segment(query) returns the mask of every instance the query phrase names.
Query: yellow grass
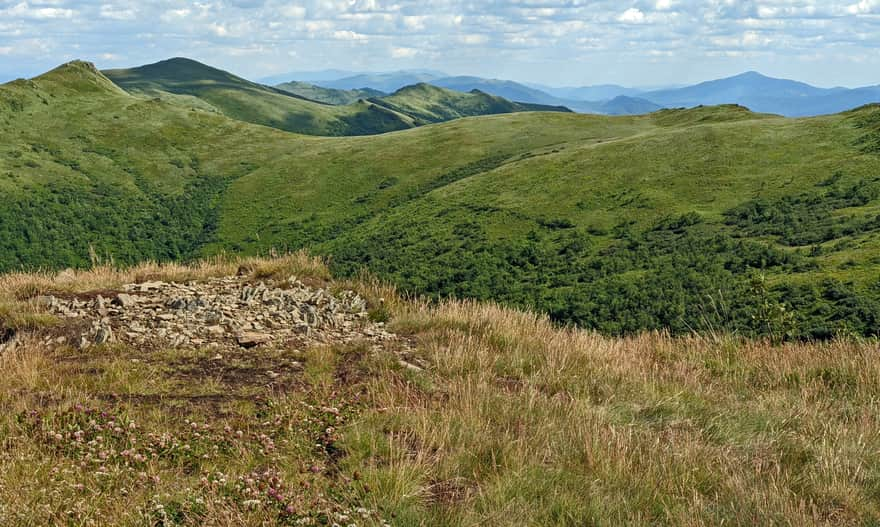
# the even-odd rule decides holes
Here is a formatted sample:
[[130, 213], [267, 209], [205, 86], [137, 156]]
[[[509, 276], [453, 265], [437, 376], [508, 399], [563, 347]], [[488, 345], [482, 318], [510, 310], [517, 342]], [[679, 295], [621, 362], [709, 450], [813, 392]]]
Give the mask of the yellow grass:
[[[657, 333], [617, 339], [552, 324], [544, 317], [489, 304], [455, 300], [436, 304], [404, 300], [380, 283], [366, 279], [328, 285], [358, 288], [407, 340], [376, 353], [359, 346], [294, 350], [306, 364], [298, 388], [284, 393], [265, 387], [259, 378], [250, 386], [231, 385], [210, 376], [192, 385], [175, 378], [175, 363], [198, 360], [210, 352], [171, 350], [149, 353], [124, 347], [77, 350], [43, 345], [43, 325], [21, 326], [18, 346], [0, 353], [0, 525], [281, 525], [304, 521], [362, 525], [712, 525], [876, 525], [880, 520], [880, 350], [876, 342], [843, 341], [778, 345], [734, 339], [673, 338]], [[26, 298], [43, 292], [106, 289], [139, 280], [198, 280], [241, 272], [266, 279], [291, 275], [328, 281], [329, 275], [320, 261], [300, 253], [278, 259], [218, 260], [187, 266], [149, 264], [126, 270], [103, 268], [85, 272], [0, 277], [0, 303], [31, 305], [33, 317], [41, 314]], [[137, 422], [137, 440], [144, 443], [148, 434], [171, 434], [192, 450], [163, 454], [132, 471], [124, 461], [94, 462], [65, 439], [58, 445], [46, 436], [63, 425], [83, 426], [72, 407], [93, 406]], [[275, 470], [298, 508], [294, 516], [269, 505], [264, 495], [256, 506], [228, 483], [264, 470]], [[285, 353], [249, 352], [256, 369], [272, 369]], [[244, 432], [241, 440], [228, 440], [223, 426]], [[209, 425], [211, 430], [193, 436], [192, 422]], [[400, 360], [428, 365], [422, 372], [401, 365]], [[263, 435], [275, 442], [268, 451]]]

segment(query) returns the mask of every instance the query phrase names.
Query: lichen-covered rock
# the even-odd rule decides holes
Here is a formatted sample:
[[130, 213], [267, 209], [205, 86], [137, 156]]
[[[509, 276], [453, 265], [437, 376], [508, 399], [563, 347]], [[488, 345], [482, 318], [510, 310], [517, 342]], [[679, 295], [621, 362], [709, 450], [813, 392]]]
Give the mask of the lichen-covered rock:
[[62, 317], [87, 321], [88, 332], [80, 340], [81, 346], [101, 345], [114, 341], [140, 346], [191, 347], [251, 347], [282, 344], [293, 341], [303, 344], [311, 342], [336, 343], [364, 340], [378, 343], [396, 338], [385, 330], [383, 325], [369, 321], [366, 300], [353, 291], [333, 293], [321, 288], [310, 287], [293, 278], [280, 285], [247, 282], [244, 277], [226, 277], [198, 283], [178, 283], [154, 281], [128, 285], [107, 300], [103, 295], [67, 298], [41, 297], [35, 300], [43, 308]]
[[242, 332], [236, 335], [236, 341], [241, 347], [250, 348], [270, 343], [273, 339], [272, 334], [252, 332]]

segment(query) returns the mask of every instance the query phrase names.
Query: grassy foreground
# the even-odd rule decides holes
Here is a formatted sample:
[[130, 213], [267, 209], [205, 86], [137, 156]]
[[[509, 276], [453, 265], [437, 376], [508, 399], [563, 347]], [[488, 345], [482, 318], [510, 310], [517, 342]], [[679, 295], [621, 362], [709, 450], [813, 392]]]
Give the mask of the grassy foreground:
[[[187, 266], [146, 264], [122, 271], [106, 268], [56, 274], [10, 274], [0, 277], [0, 335], [14, 335], [20, 345], [0, 351], [0, 525], [619, 525], [877, 525], [880, 520], [880, 408], [880, 366], [877, 343], [848, 341], [780, 346], [730, 339], [672, 338], [656, 333], [620, 339], [553, 326], [546, 318], [489, 304], [449, 301], [431, 305], [399, 298], [393, 291], [369, 280], [334, 282], [321, 261], [300, 253], [277, 259], [213, 260]], [[374, 316], [388, 317], [390, 327], [413, 344], [418, 360], [430, 366], [420, 371], [400, 364], [393, 348], [374, 353], [360, 346], [224, 352], [226, 368], [219, 374], [209, 350], [133, 349], [118, 345], [79, 350], [54, 342], [72, 329], [41, 313], [32, 298], [44, 292], [107, 291], [136, 280], [202, 280], [240, 272], [267, 281], [295, 276], [359, 291], [372, 302]], [[305, 365], [299, 376], [279, 385], [260, 374], [294, 359]]]

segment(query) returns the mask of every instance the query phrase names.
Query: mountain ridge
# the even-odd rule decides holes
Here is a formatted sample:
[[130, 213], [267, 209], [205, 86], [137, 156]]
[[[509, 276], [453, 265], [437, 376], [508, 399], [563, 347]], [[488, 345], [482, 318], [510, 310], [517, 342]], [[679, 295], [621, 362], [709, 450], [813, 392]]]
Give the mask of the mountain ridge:
[[[766, 76], [756, 71], [747, 71], [733, 76], [706, 81], [688, 86], [656, 90], [630, 88], [614, 85], [601, 85], [579, 88], [551, 88], [512, 81], [468, 76], [438, 77], [424, 82], [465, 92], [475, 88], [516, 101], [552, 105], [562, 105], [582, 113], [629, 114], [633, 111], [643, 112], [653, 107], [694, 107], [702, 105], [741, 104], [763, 113], [774, 113], [793, 117], [812, 116], [836, 113], [880, 100], [880, 86], [869, 86], [858, 88], [818, 88], [803, 82]], [[650, 102], [637, 105], [625, 105], [612, 103], [619, 95]], [[369, 76], [361, 76], [356, 83], [353, 79], [336, 80], [336, 86], [361, 84], [368, 88]], [[402, 87], [390, 81], [393, 75], [385, 73], [382, 86], [396, 88]], [[583, 100], [585, 93], [598, 97], [593, 100]]]
[[[393, 109], [390, 105], [380, 103], [378, 98], [358, 98], [344, 105], [336, 105], [314, 100], [276, 87], [265, 86], [187, 58], [178, 57], [151, 64], [123, 70], [108, 70], [104, 72], [108, 78], [129, 92], [167, 98], [185, 105], [195, 103], [197, 107], [216, 111], [240, 120], [293, 132], [315, 135], [343, 136], [352, 135], [369, 135], [407, 129], [418, 125], [414, 117]], [[512, 111], [534, 111], [535, 107], [513, 106]], [[346, 97], [336, 92], [323, 92], [325, 96]], [[446, 114], [455, 115], [461, 114], [460, 108]], [[480, 105], [471, 105], [472, 111], [479, 111]], [[548, 111], [562, 111], [554, 108], [540, 109]], [[467, 116], [476, 114], [465, 112]]]

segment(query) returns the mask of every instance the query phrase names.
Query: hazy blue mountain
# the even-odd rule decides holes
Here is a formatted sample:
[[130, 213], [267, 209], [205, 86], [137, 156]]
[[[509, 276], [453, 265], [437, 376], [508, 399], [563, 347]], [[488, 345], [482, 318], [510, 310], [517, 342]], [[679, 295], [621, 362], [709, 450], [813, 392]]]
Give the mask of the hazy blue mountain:
[[743, 98], [741, 104], [757, 112], [774, 113], [791, 117], [802, 117], [838, 113], [860, 107], [868, 104], [880, 102], [880, 86], [853, 89], [833, 90], [829, 93], [821, 95], [805, 97], [773, 97], [755, 96]]
[[738, 103], [747, 97], [790, 98], [804, 98], [829, 94], [830, 90], [814, 87], [805, 83], [790, 80], [770, 78], [755, 72], [748, 72], [732, 77], [709, 81], [678, 89], [654, 91], [642, 94], [643, 97], [659, 104], [672, 107]]
[[568, 102], [541, 91], [513, 81], [481, 78], [472, 76], [456, 76], [436, 79], [430, 82], [434, 85], [453, 90], [467, 92], [474, 90], [479, 90], [483, 92], [502, 97], [513, 101], [540, 104], [564, 105]]
[[745, 106], [756, 112], [779, 114], [794, 117], [836, 113], [880, 101], [880, 87], [870, 87], [854, 89], [840, 88], [819, 88], [802, 82], [768, 77], [756, 72], [748, 72], [736, 76], [702, 83], [678, 89], [652, 91], [641, 94], [640, 97], [665, 107], [691, 107], [701, 105], [738, 104]]
[[[427, 82], [431, 83], [439, 77], [433, 73], [422, 71], [401, 71], [388, 73], [370, 73], [360, 74], [335, 80], [316, 80], [312, 83], [327, 88], [345, 90], [372, 89], [387, 93], [392, 93], [404, 87]], [[287, 79], [291, 80], [303, 80], [301, 79]]]
[[[354, 89], [369, 88], [385, 92], [391, 92], [395, 90], [381, 90], [369, 84], [377, 81], [383, 82], [396, 76], [400, 77], [401, 82], [426, 76], [439, 78], [448, 76], [446, 73], [434, 70], [423, 69], [405, 70], [390, 72], [370, 72], [333, 69], [314, 71], [291, 72], [269, 76], [259, 79], [262, 84], [275, 85], [291, 82], [305, 82], [324, 87], [349, 90]], [[331, 86], [329, 84], [351, 85], [366, 81], [368, 84], [349, 87]], [[412, 84], [404, 82], [401, 87]]]
[[644, 89], [626, 87], [614, 84], [608, 84], [579, 87], [555, 87], [539, 84], [526, 83], [527, 86], [540, 90], [548, 94], [558, 98], [579, 101], [609, 101], [617, 97], [624, 96], [633, 97], [644, 93]]
[[603, 103], [597, 107], [597, 113], [608, 115], [640, 115], [654, 112], [662, 109], [663, 107], [651, 101], [639, 97], [619, 96], [611, 100]]
[[362, 74], [332, 81], [313, 81], [323, 87], [348, 90], [368, 88], [391, 93], [405, 86], [425, 82], [436, 86], [463, 92], [477, 90], [516, 102], [566, 107], [578, 112], [620, 115], [648, 113], [663, 108], [692, 107], [703, 105], [739, 104], [757, 112], [778, 114], [795, 117], [836, 113], [880, 101], [880, 86], [853, 89], [841, 88], [819, 88], [802, 82], [768, 77], [756, 72], [748, 72], [728, 78], [709, 81], [689, 86], [644, 91], [612, 84], [581, 87], [558, 88], [471, 76], [439, 76], [429, 72], [397, 72], [381, 74]]
[[360, 74], [360, 72], [356, 72], [336, 69], [328, 69], [326, 70], [314, 71], [292, 72], [284, 73], [265, 77], [258, 79], [258, 82], [268, 85], [275, 85], [295, 81], [304, 82], [327, 81], [335, 80]]

